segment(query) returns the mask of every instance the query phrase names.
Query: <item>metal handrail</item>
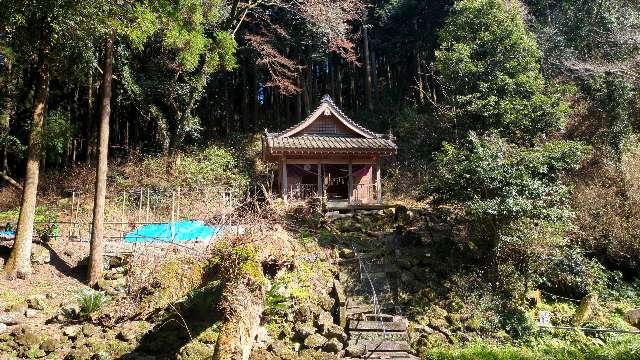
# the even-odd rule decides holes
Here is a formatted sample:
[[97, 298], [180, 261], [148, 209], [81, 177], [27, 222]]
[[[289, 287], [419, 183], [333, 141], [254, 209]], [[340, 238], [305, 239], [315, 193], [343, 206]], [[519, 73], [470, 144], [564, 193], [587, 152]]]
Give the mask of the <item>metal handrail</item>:
[[357, 251], [353, 242], [351, 242], [352, 251], [358, 260], [359, 264], [360, 272], [365, 275], [368, 281], [372, 294], [374, 316], [378, 317], [381, 327], [383, 334], [383, 339], [387, 340], [387, 334], [381, 311], [382, 307], [379, 303], [377, 294], [369, 273], [360, 255]]

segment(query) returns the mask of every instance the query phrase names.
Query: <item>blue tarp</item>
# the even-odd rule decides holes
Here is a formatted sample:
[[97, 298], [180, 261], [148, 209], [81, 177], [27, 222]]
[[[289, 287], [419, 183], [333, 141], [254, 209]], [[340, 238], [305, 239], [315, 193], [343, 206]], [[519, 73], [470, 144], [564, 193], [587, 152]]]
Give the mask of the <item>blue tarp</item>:
[[[204, 222], [192, 220], [181, 220], [173, 223], [174, 229], [174, 233], [173, 242], [182, 242], [199, 240], [202, 241], [210, 241], [220, 231], [220, 227], [206, 225]], [[128, 233], [124, 237], [124, 241], [133, 243], [140, 242], [172, 242], [172, 227], [171, 223], [163, 223], [161, 224], [150, 224], [142, 226]]]
[[0, 239], [5, 239], [9, 240], [14, 238], [15, 236], [15, 231], [9, 230], [0, 230]]

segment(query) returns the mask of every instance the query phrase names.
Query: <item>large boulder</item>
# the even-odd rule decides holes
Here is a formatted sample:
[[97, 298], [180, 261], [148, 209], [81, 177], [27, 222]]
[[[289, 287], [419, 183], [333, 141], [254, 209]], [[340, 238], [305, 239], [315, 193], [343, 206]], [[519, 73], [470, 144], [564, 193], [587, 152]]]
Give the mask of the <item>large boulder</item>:
[[317, 349], [321, 348], [327, 343], [327, 339], [323, 336], [319, 334], [316, 333], [309, 336], [305, 339], [304, 344], [307, 347], [313, 349]]
[[63, 329], [63, 335], [64, 335], [70, 339], [72, 339], [72, 340], [77, 338], [81, 330], [80, 326], [76, 325], [72, 325], [64, 328]]
[[597, 302], [598, 298], [596, 293], [592, 294], [589, 294], [582, 299], [579, 306], [574, 315], [574, 325], [579, 326], [586, 322], [589, 318], [593, 312], [593, 309], [597, 306]]
[[639, 329], [640, 329], [640, 308], [636, 308], [628, 311], [625, 313], [624, 318], [629, 324]]
[[326, 332], [326, 330], [329, 326], [333, 324], [333, 318], [331, 314], [327, 311], [324, 311], [319, 314], [317, 321], [318, 328], [323, 332]]
[[298, 336], [303, 339], [315, 333], [316, 333], [316, 328], [310, 323], [303, 323], [299, 324], [296, 324], [295, 329], [297, 337]]
[[10, 326], [15, 325], [17, 325], [23, 322], [24, 320], [23, 314], [15, 312], [6, 312], [8, 313], [0, 314], [0, 323]]
[[334, 338], [330, 339], [324, 344], [323, 349], [325, 351], [331, 353], [337, 353], [343, 349], [343, 344], [337, 339]]
[[328, 338], [333, 339], [337, 339], [341, 342], [346, 342], [347, 338], [347, 336], [343, 328], [338, 325], [334, 324], [330, 324], [325, 330], [325, 331], [324, 335]]
[[366, 352], [366, 348], [364, 345], [360, 344], [351, 344], [345, 349], [346, 353], [346, 355], [355, 358], [359, 358], [365, 356]]
[[346, 303], [347, 298], [343, 287], [339, 280], [335, 279], [334, 280], [332, 293], [336, 301], [337, 305], [343, 306], [347, 304]]

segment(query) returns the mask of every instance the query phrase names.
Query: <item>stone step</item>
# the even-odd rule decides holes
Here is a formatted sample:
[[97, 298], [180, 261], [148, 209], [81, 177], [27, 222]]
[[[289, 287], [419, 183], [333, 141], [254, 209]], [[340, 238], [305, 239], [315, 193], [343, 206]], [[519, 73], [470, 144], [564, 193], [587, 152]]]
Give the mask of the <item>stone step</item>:
[[369, 353], [364, 357], [365, 359], [380, 360], [386, 359], [389, 360], [419, 360], [419, 358], [406, 352], [372, 352], [374, 353]]
[[[351, 302], [347, 301], [346, 310], [348, 316], [357, 315], [371, 315], [375, 313], [374, 305], [368, 301], [364, 302]], [[394, 304], [390, 301], [379, 301], [379, 311], [384, 312], [394, 312], [395, 308]], [[358, 317], [359, 321], [363, 317]]]
[[398, 267], [394, 265], [388, 264], [371, 264], [366, 267], [366, 270], [370, 273], [381, 273], [385, 274], [390, 273], [394, 273], [399, 271]]
[[372, 331], [375, 330], [393, 332], [403, 332], [407, 331], [407, 325], [405, 322], [397, 321], [370, 321], [350, 320], [348, 323], [348, 329], [351, 330]]
[[356, 343], [362, 341], [408, 341], [409, 339], [407, 332], [392, 332], [372, 331], [348, 330], [349, 340], [350, 343]]
[[[411, 347], [407, 341], [386, 341], [360, 341], [356, 343], [359, 345], [364, 345], [368, 352], [411, 352]], [[349, 341], [350, 345], [356, 344]]]

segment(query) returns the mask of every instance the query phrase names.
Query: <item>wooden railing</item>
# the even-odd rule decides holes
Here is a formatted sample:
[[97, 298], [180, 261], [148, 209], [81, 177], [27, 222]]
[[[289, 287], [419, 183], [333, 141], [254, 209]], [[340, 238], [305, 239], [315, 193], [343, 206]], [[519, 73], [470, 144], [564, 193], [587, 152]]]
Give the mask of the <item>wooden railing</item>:
[[372, 203], [376, 202], [377, 198], [377, 191], [376, 184], [355, 184], [354, 187], [354, 191], [353, 196], [352, 203], [357, 204], [368, 203]]
[[290, 185], [288, 193], [288, 197], [293, 200], [300, 200], [307, 199], [312, 197], [316, 197], [318, 194], [318, 186], [315, 184], [298, 184], [294, 185]]

